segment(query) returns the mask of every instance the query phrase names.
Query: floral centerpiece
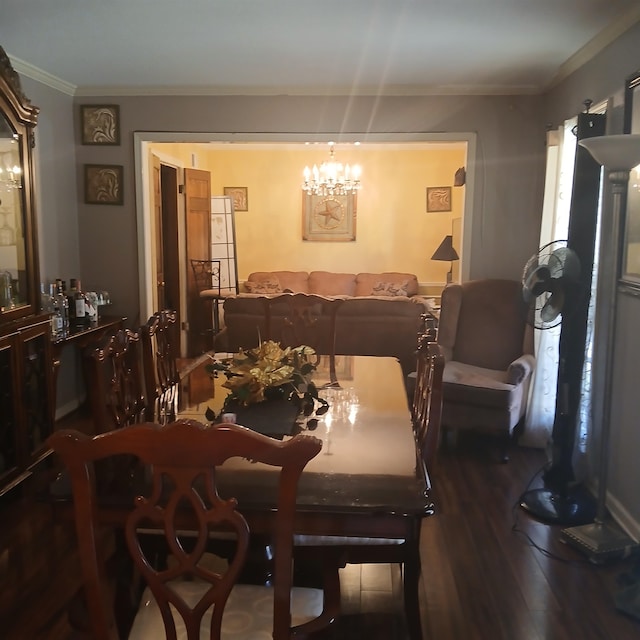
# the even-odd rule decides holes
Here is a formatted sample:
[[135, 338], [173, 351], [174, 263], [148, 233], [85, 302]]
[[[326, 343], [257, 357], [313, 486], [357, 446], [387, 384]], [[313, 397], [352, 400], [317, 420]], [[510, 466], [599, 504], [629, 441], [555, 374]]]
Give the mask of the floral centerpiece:
[[[205, 366], [211, 376], [225, 375], [226, 379], [222, 386], [230, 391], [224, 402], [222, 413], [233, 412], [240, 408], [272, 400], [287, 401], [296, 407], [298, 415], [306, 416], [306, 429], [314, 429], [318, 422], [317, 417], [326, 413], [329, 407], [327, 401], [320, 397], [316, 386], [310, 378], [316, 367], [316, 353], [314, 349], [305, 345], [284, 348], [276, 341], [264, 341], [254, 348], [240, 351], [231, 358], [221, 362], [215, 361]], [[207, 418], [213, 421], [217, 418], [213, 413], [208, 413]]]

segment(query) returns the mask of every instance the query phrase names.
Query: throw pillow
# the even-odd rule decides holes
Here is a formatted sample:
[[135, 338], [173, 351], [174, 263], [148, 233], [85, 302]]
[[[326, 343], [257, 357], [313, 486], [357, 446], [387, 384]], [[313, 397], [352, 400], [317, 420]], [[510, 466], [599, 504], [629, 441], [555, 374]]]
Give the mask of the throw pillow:
[[246, 281], [245, 286], [248, 293], [263, 294], [271, 294], [282, 293], [280, 282], [276, 279], [264, 279], [266, 280], [254, 281]]
[[400, 282], [385, 282], [376, 282], [372, 288], [372, 294], [382, 296], [408, 296], [408, 287], [409, 283], [408, 281]]

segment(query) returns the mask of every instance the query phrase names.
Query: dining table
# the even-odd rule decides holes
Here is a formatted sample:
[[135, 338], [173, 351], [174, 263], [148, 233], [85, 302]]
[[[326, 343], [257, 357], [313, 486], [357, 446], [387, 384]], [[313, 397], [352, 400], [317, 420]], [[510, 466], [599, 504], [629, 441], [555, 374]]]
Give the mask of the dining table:
[[[328, 402], [329, 408], [310, 433], [323, 441], [321, 453], [309, 462], [299, 482], [294, 532], [300, 535], [403, 539], [404, 610], [411, 640], [422, 639], [418, 595], [420, 572], [420, 532], [422, 519], [434, 512], [428, 489], [428, 477], [418, 450], [401, 366], [397, 358], [370, 356], [336, 356], [321, 356], [312, 378], [320, 396]], [[253, 531], [258, 522], [268, 530], [268, 516], [275, 502], [276, 474], [259, 468], [245, 460], [227, 461], [226, 477], [219, 476], [220, 483], [228, 482], [239, 502], [254, 515]], [[225, 376], [211, 374], [210, 360], [206, 359], [183, 378], [179, 399], [178, 417], [207, 422], [211, 415], [222, 416], [228, 390], [224, 386]], [[232, 354], [216, 354], [213, 358], [227, 359]], [[304, 419], [298, 430], [307, 429]]]
[[[308, 463], [299, 481], [294, 526], [295, 535], [314, 536], [337, 536], [349, 539], [403, 539], [402, 550], [404, 609], [410, 640], [422, 640], [418, 592], [421, 567], [419, 540], [422, 520], [433, 513], [433, 505], [429, 496], [427, 474], [417, 447], [401, 365], [397, 359], [388, 357], [355, 356], [321, 356], [312, 377], [320, 396], [327, 400], [330, 409], [314, 424], [301, 420], [294, 431], [308, 431], [323, 442], [321, 452]], [[216, 471], [220, 495], [235, 496], [253, 533], [267, 535], [272, 528], [275, 507], [278, 475], [276, 471], [240, 458], [231, 458]], [[228, 358], [233, 354], [210, 354], [188, 369], [180, 383], [177, 419], [188, 419], [207, 424], [221, 419], [228, 390], [224, 385], [225, 375], [211, 373], [211, 360]], [[131, 491], [128, 496], [111, 493], [100, 503], [99, 516], [104, 525], [123, 526], [131, 501]], [[66, 496], [57, 495], [57, 507], [62, 508]], [[129, 487], [134, 493], [139, 487]]]

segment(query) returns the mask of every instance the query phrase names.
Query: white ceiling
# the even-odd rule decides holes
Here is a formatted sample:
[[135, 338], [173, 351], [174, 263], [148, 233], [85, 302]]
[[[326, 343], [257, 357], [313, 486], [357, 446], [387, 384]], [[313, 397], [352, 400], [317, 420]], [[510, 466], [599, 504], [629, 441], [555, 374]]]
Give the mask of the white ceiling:
[[634, 0], [0, 0], [0, 42], [18, 72], [76, 95], [118, 95], [163, 93], [200, 94], [417, 95], [434, 93], [463, 94], [539, 93], [578, 67], [640, 18], [640, 1]]

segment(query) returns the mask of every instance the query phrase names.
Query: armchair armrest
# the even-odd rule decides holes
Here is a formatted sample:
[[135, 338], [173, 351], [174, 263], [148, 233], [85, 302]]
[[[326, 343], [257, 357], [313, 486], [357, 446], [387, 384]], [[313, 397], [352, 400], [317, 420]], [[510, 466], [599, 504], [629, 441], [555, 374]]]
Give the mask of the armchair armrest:
[[509, 384], [517, 385], [521, 383], [531, 375], [535, 366], [535, 357], [530, 354], [524, 354], [512, 362], [509, 366], [507, 372], [507, 380]]

